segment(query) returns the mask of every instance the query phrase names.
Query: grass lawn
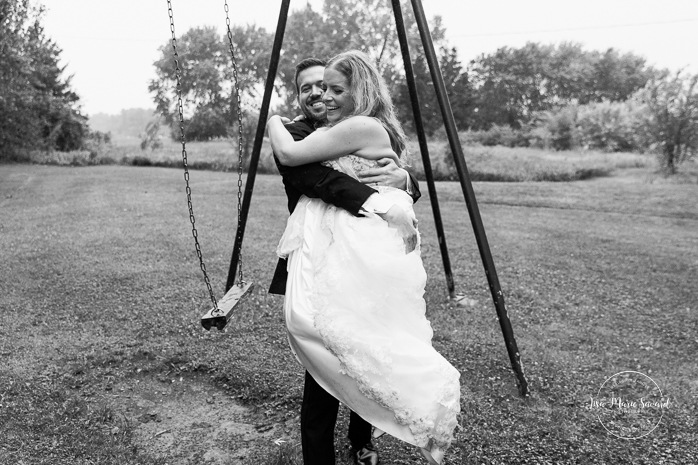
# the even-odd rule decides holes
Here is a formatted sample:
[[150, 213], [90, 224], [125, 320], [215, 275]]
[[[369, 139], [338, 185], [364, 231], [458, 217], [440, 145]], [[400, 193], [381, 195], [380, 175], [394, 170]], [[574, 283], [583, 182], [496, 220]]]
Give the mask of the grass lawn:
[[[173, 169], [117, 166], [73, 167], [2, 164], [0, 242], [2, 253], [0, 308], [0, 464], [300, 464], [298, 420], [303, 373], [288, 349], [281, 311], [282, 300], [265, 292], [275, 267], [274, 250], [287, 218], [286, 201], [278, 176], [258, 175], [242, 253], [247, 277], [256, 283], [255, 292], [239, 309], [226, 332], [205, 332], [197, 321], [209, 304], [191, 239], [181, 171]], [[475, 189], [532, 394], [527, 400], [519, 398], [458, 183], [442, 182], [437, 185], [458, 292], [471, 299], [466, 306], [449, 302], [427, 196], [416, 205], [423, 237], [423, 257], [430, 277], [426, 295], [436, 348], [462, 372], [462, 425], [445, 464], [698, 464], [698, 284], [698, 185], [662, 182], [636, 167], [613, 176], [566, 183], [475, 183]], [[650, 375], [670, 401], [656, 430], [637, 440], [620, 439], [608, 433], [589, 404], [607, 378], [626, 369]], [[191, 176], [197, 224], [207, 267], [219, 297], [224, 286], [235, 230], [236, 174], [196, 170]], [[384, 464], [423, 464], [413, 447], [384, 437], [376, 441]], [[338, 464], [347, 464], [346, 411], [342, 410], [337, 431]]]

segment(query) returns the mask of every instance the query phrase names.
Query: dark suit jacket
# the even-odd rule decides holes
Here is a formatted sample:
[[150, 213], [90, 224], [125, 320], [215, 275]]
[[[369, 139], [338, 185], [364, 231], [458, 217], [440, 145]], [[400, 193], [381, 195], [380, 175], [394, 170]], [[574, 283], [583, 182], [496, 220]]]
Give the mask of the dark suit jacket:
[[[319, 198], [325, 202], [344, 209], [354, 215], [359, 217], [359, 209], [376, 190], [335, 169], [316, 163], [312, 163], [294, 167], [285, 166], [279, 163], [278, 157], [274, 156], [277, 166], [282, 177], [288, 200], [288, 206], [289, 212], [293, 212], [302, 194], [310, 198]], [[270, 287], [269, 293], [285, 295], [287, 276], [287, 260], [279, 259]], [[297, 142], [303, 139], [315, 130], [311, 123], [303, 120], [285, 126]], [[415, 202], [421, 195], [416, 179], [410, 174], [413, 186], [413, 198]]]

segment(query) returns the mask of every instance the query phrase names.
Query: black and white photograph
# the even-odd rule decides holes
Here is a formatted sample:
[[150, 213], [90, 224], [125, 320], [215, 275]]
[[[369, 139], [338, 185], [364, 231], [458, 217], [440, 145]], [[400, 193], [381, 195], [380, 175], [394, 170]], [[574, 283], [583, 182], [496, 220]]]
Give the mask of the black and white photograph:
[[448, 0], [162, 0], [158, 1], [0, 0], [0, 465], [698, 465], [698, 3], [691, 0], [492, 1]]

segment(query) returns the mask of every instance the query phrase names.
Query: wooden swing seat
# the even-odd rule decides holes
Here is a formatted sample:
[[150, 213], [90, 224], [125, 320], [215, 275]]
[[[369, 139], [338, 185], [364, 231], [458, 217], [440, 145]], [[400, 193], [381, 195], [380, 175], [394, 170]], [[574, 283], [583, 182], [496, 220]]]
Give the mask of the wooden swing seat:
[[201, 323], [205, 330], [210, 330], [214, 324], [219, 331], [224, 329], [232, 315], [233, 310], [240, 300], [248, 294], [253, 288], [253, 283], [247, 283], [243, 282], [239, 285], [235, 284], [228, 291], [223, 298], [218, 301], [217, 308], [210, 309], [201, 319]]

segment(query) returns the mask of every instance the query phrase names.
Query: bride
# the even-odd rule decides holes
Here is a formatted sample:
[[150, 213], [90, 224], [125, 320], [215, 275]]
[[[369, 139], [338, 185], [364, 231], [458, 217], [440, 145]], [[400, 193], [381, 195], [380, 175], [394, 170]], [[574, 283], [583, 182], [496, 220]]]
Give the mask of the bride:
[[[321, 200], [302, 197], [290, 218], [277, 250], [278, 255], [288, 258], [289, 275], [284, 309], [290, 344], [294, 354], [316, 381], [328, 392], [375, 427], [374, 435], [386, 433], [418, 447], [429, 462], [439, 464], [451, 443], [460, 407], [459, 372], [431, 346], [432, 328], [425, 315], [426, 305], [423, 297], [426, 279], [418, 242], [412, 223], [416, 224], [411, 198], [402, 190], [378, 185], [377, 211], [358, 218]], [[319, 161], [357, 178], [358, 173], [373, 166], [377, 158], [391, 156], [401, 163], [405, 149], [405, 135], [393, 112], [393, 106], [386, 85], [376, 68], [363, 52], [351, 51], [338, 55], [329, 61], [325, 70], [323, 99], [327, 109], [327, 125], [296, 143], [279, 116], [270, 117], [268, 127], [272, 148], [282, 164], [293, 166]], [[391, 228], [385, 220], [389, 218], [409, 218], [399, 228]]]

